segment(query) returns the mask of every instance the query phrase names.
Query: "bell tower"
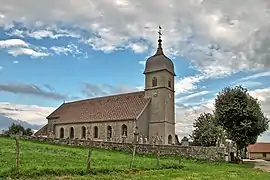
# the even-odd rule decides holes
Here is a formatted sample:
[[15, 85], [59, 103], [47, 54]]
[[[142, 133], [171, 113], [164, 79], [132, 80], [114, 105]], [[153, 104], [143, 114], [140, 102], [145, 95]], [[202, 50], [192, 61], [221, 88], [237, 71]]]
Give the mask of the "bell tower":
[[173, 62], [169, 58], [164, 55], [162, 47], [161, 31], [161, 27], [159, 25], [159, 34], [157, 51], [154, 55], [147, 59], [144, 73], [145, 77], [145, 97], [151, 98], [151, 102], [149, 108], [149, 139], [156, 138], [157, 136], [162, 139], [163, 144], [175, 144], [175, 118], [174, 81], [175, 75]]

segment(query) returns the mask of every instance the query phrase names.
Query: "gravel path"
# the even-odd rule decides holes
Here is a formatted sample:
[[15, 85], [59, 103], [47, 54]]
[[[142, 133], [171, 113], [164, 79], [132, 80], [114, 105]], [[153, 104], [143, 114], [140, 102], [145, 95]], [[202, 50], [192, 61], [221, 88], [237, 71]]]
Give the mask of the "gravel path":
[[255, 168], [260, 169], [265, 171], [270, 172], [270, 162], [268, 161], [256, 161], [255, 164]]
[[244, 162], [253, 162], [255, 163], [255, 167], [253, 168], [258, 169], [268, 172], [270, 172], [270, 161], [260, 160], [262, 159], [257, 159], [253, 160], [245, 159]]

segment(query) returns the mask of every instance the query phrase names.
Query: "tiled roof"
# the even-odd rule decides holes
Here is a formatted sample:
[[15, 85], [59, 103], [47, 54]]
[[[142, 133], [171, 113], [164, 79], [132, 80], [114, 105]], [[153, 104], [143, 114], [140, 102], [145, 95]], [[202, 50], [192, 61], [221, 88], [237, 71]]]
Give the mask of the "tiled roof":
[[47, 136], [47, 124], [40, 129], [33, 135], [37, 136]]
[[136, 92], [102, 97], [77, 101], [66, 103], [64, 103], [51, 114], [46, 118], [51, 119], [56, 119], [56, 123], [70, 123], [79, 122], [108, 121], [123, 120], [127, 120], [136, 119], [148, 104], [151, 100], [148, 98], [144, 98], [144, 91], [139, 91], [141, 92]]
[[266, 152], [270, 153], [270, 143], [254, 143], [256, 144], [252, 144], [248, 145], [248, 152], [259, 152], [261, 153]]

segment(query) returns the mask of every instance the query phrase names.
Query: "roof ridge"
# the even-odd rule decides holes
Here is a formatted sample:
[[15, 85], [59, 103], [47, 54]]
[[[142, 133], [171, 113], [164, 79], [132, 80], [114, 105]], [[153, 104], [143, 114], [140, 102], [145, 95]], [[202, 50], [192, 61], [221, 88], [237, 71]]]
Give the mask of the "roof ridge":
[[133, 91], [135, 92], [131, 92], [118, 94], [112, 95], [114, 94], [108, 95], [107, 95], [99, 97], [90, 98], [84, 99], [73, 101], [62, 103], [65, 104], [69, 104], [82, 102], [92, 100], [106, 99], [107, 98], [116, 97], [125, 95], [138, 94], [136, 93], [140, 94], [138, 93], [144, 93], [144, 91]]

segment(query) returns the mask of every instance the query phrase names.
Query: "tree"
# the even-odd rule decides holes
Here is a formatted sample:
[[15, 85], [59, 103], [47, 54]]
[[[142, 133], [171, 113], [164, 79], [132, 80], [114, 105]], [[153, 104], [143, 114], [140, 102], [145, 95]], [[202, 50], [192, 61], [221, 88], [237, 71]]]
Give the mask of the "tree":
[[222, 131], [224, 130], [219, 126], [217, 124], [214, 115], [210, 113], [203, 113], [196, 119], [193, 125], [193, 126], [195, 129], [192, 133], [191, 137], [193, 140], [193, 144], [199, 146], [215, 146], [218, 140], [222, 138], [223, 134]]
[[10, 135], [14, 135], [22, 133], [21, 134], [23, 135], [30, 136], [34, 133], [33, 132], [30, 128], [24, 129], [24, 127], [18, 124], [12, 123], [11, 125], [5, 133], [5, 134]]
[[240, 149], [240, 154], [243, 149], [247, 147], [248, 144], [256, 142], [259, 135], [268, 129], [268, 124], [269, 120], [265, 117], [258, 102], [258, 100], [249, 95], [247, 90], [241, 86], [237, 86], [233, 88], [228, 87], [222, 90], [218, 95], [215, 100], [215, 112], [214, 112], [216, 119], [217, 123], [222, 126], [225, 130], [227, 134], [229, 139], [233, 140], [237, 146], [237, 157]]
[[25, 129], [23, 134], [27, 136], [29, 136], [33, 135], [33, 131], [29, 128]]
[[10, 127], [9, 127], [7, 132], [6, 133], [6, 134], [11, 135], [13, 135], [21, 133], [23, 134], [25, 130], [24, 129], [21, 125], [13, 123], [12, 123]]

